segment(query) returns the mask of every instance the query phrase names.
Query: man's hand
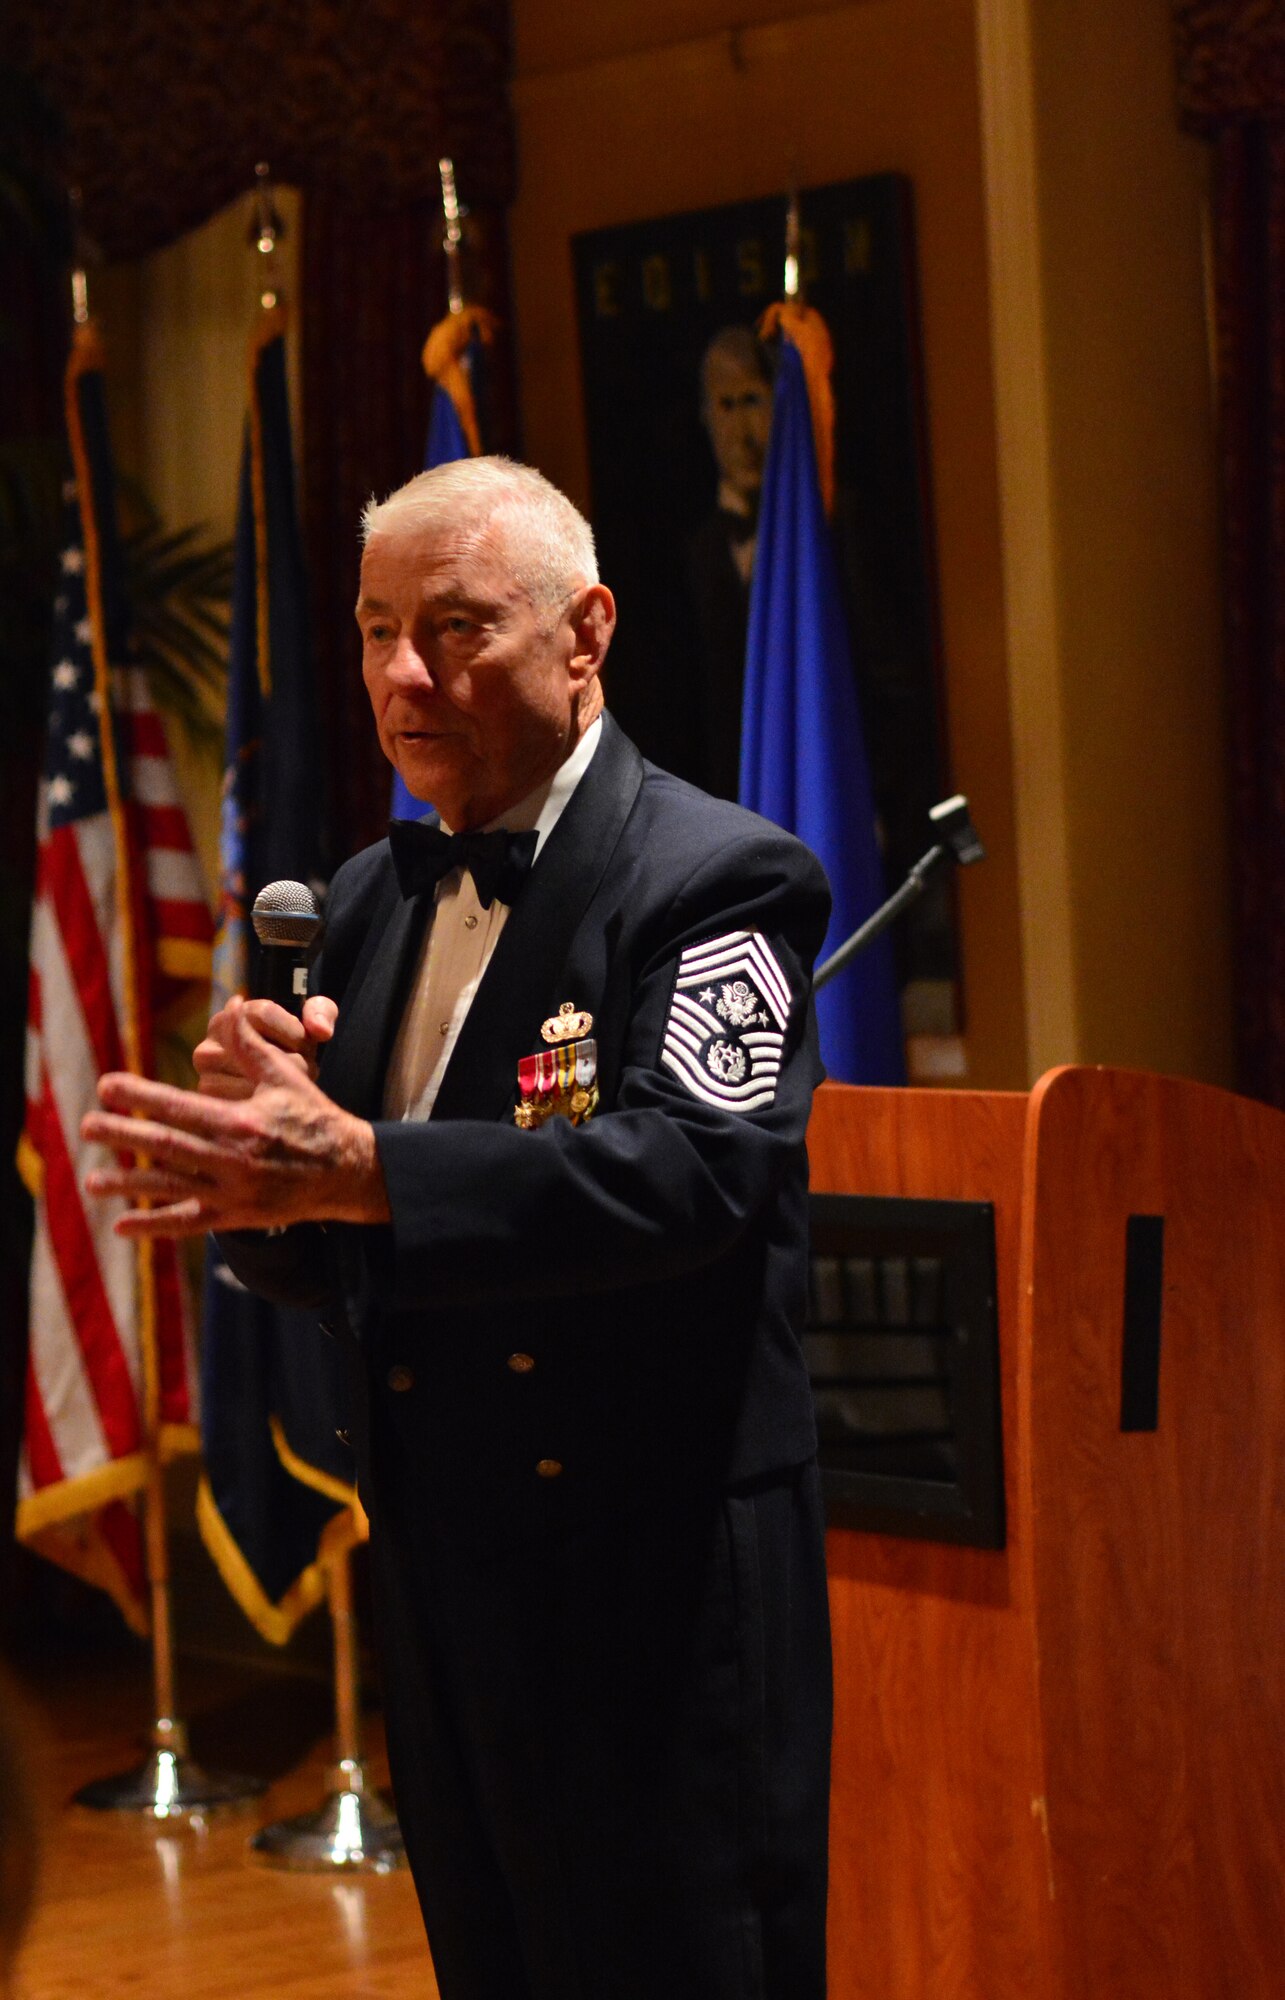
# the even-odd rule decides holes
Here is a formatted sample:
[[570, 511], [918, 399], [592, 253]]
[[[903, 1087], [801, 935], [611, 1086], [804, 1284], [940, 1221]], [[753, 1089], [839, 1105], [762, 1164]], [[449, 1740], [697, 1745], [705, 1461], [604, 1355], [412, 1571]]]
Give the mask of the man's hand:
[[271, 1000], [234, 998], [211, 1018], [205, 1037], [192, 1054], [201, 1094], [239, 1100], [252, 1096], [257, 1084], [240, 1065], [235, 1023], [242, 1013], [264, 1039], [294, 1058], [303, 1073], [316, 1082], [318, 1048], [332, 1038], [339, 1008], [330, 997], [311, 996], [304, 1003], [302, 1021]]
[[[144, 1156], [141, 1164], [96, 1170], [85, 1178], [90, 1195], [153, 1204], [130, 1209], [113, 1224], [117, 1234], [132, 1237], [182, 1237], [213, 1230], [264, 1229], [306, 1220], [387, 1221], [389, 1209], [372, 1126], [337, 1107], [311, 1079], [303, 1046], [286, 1050], [256, 1027], [251, 1010], [263, 1003], [232, 1003], [217, 1016], [223, 1061], [211, 1062], [196, 1093], [116, 1072], [99, 1079], [100, 1111], [86, 1114], [81, 1136], [125, 1154]], [[222, 1087], [231, 1082], [249, 1085], [249, 1094]], [[271, 1025], [291, 1017], [274, 1007]], [[206, 1091], [208, 1078], [223, 1080]]]

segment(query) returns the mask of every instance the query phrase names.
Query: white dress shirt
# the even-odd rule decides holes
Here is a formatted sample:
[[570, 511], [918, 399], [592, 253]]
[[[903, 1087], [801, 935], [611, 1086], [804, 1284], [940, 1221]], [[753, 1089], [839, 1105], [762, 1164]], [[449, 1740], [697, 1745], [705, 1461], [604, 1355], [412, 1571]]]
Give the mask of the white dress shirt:
[[[399, 1120], [427, 1120], [465, 1019], [509, 915], [509, 908], [497, 898], [484, 910], [469, 870], [455, 867], [437, 885], [434, 916], [429, 924], [385, 1083], [384, 1117]], [[536, 831], [535, 867], [547, 840], [593, 758], [601, 736], [602, 720], [597, 718], [551, 778], [482, 830]]]

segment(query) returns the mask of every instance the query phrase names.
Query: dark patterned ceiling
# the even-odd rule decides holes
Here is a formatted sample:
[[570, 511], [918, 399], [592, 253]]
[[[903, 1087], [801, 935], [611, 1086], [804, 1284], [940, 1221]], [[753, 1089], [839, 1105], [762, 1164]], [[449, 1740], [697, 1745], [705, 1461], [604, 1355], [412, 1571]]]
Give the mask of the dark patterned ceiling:
[[138, 256], [175, 238], [251, 185], [256, 161], [267, 160], [277, 180], [339, 195], [364, 210], [437, 196], [439, 155], [453, 156], [462, 197], [471, 204], [505, 205], [513, 193], [513, 135], [508, 101], [509, 33], [506, 0], [57, 0], [10, 0], [7, 57], [35, 81], [66, 124], [66, 174], [81, 189], [85, 231], [110, 260]]
[[1179, 102], [1184, 124], [1191, 130], [1209, 134], [1221, 124], [1252, 119], [1285, 120], [1285, 9], [1278, 0], [1173, 0], [1172, 7], [1178, 63]]

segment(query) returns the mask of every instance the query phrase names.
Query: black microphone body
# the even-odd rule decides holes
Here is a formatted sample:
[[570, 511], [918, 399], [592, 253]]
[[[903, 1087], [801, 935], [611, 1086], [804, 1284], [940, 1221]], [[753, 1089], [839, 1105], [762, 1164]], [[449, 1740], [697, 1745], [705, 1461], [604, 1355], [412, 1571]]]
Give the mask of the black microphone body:
[[307, 991], [308, 968], [323, 930], [323, 920], [314, 894], [305, 884], [284, 880], [268, 884], [255, 899], [251, 918], [260, 949], [255, 955], [254, 995], [276, 1002], [299, 1019]]

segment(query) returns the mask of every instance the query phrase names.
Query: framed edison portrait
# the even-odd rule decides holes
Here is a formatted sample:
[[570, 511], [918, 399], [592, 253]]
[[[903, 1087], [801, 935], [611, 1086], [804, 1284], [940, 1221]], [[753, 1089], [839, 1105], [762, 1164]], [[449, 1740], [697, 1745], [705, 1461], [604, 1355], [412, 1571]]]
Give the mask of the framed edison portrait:
[[[582, 234], [573, 243], [595, 529], [602, 567], [622, 608], [607, 683], [613, 710], [647, 756], [717, 794], [737, 796], [746, 632], [761, 482], [771, 421], [774, 352], [754, 332], [762, 311], [782, 290], [786, 203], [768, 198]], [[932, 842], [927, 809], [951, 789], [941, 717], [930, 498], [925, 449], [911, 186], [902, 176], [880, 174], [800, 194], [803, 292], [828, 323], [835, 349], [836, 497], [832, 524], [889, 890]], [[927, 896], [898, 927], [896, 942], [906, 1031], [912, 1035], [951, 1036], [959, 1029], [955, 912], [948, 884]]]

